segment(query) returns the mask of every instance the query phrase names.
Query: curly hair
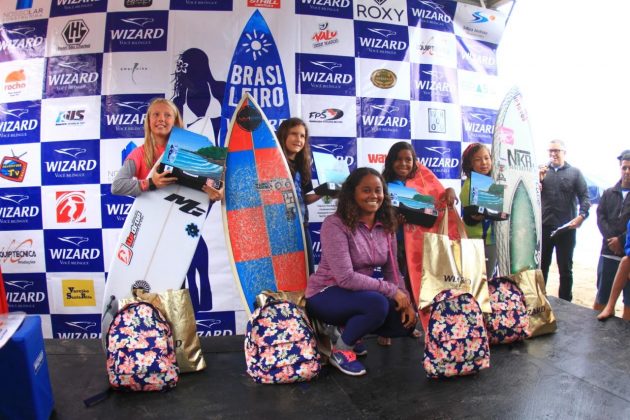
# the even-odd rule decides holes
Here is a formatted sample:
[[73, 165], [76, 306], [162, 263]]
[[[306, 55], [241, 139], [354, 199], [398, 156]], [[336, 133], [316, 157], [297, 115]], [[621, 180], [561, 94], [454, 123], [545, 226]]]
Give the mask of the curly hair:
[[412, 145], [407, 142], [402, 141], [394, 144], [390, 148], [386, 158], [382, 175], [386, 182], [390, 182], [398, 180], [398, 177], [394, 169], [394, 164], [398, 157], [399, 151], [407, 150], [411, 152], [413, 163], [412, 169], [407, 178], [410, 179], [414, 178], [418, 170], [418, 161], [416, 153]]
[[472, 143], [465, 149], [462, 155], [462, 172], [469, 178], [472, 170], [473, 157], [479, 150], [484, 149], [490, 154], [490, 151], [487, 146], [481, 143]]
[[305, 141], [304, 146], [300, 152], [296, 156], [293, 163], [289, 162], [288, 161], [292, 176], [296, 170], [300, 173], [303, 185], [308, 184], [311, 180], [311, 154], [309, 141], [309, 132], [306, 123], [300, 118], [293, 117], [283, 121], [278, 128], [277, 133], [277, 137], [285, 156], [287, 155], [286, 141], [288, 137], [290, 129], [291, 129], [297, 126], [303, 126], [305, 130]]
[[386, 231], [392, 233], [396, 231], [396, 221], [387, 187], [387, 184], [379, 172], [371, 168], [365, 167], [354, 169], [343, 184], [338, 199], [338, 204], [336, 213], [342, 220], [344, 224], [354, 232], [359, 221], [360, 215], [360, 210], [358, 205], [355, 200], [355, 190], [361, 182], [363, 178], [369, 175], [373, 175], [380, 179], [383, 186], [383, 194], [384, 196], [382, 204], [376, 213], [376, 221], [380, 221], [383, 225]]

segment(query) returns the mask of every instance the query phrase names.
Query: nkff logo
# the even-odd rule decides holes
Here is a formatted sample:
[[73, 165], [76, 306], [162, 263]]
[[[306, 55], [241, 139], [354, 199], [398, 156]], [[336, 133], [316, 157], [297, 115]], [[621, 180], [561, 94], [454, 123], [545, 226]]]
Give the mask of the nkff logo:
[[374, 5], [357, 4], [356, 13], [358, 18], [379, 20], [383, 21], [396, 22], [398, 23], [403, 21], [404, 10], [390, 7], [385, 7], [383, 6], [388, 0], [373, 0]]
[[85, 191], [58, 191], [56, 194], [56, 217], [57, 223], [86, 223], [86, 204]]
[[516, 149], [508, 149], [507, 154], [508, 160], [508, 164], [510, 168], [524, 171], [529, 171], [534, 168], [532, 157], [530, 152], [528, 151]]

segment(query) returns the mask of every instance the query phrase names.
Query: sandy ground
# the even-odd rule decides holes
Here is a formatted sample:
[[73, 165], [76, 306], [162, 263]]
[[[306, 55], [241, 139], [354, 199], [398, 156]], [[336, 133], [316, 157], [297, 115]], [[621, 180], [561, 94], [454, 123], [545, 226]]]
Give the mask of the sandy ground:
[[[590, 211], [591, 215], [578, 230], [576, 247], [574, 253], [574, 260], [573, 275], [574, 279], [573, 290], [573, 303], [589, 308], [592, 308], [596, 294], [596, 283], [597, 277], [596, 272], [602, 238], [596, 224], [596, 205]], [[558, 296], [558, 288], [559, 284], [557, 267], [554, 254], [549, 273], [547, 287], [547, 294], [551, 296]], [[623, 309], [623, 300], [621, 296], [617, 301], [616, 310], [617, 316], [621, 316]], [[593, 311], [594, 316], [598, 313]]]

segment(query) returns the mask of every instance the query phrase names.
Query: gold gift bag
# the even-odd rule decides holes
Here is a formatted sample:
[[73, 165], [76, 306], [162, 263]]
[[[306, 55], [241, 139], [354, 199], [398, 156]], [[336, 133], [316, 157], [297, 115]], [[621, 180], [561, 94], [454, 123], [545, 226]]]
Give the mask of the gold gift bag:
[[444, 290], [453, 289], [461, 290], [472, 294], [479, 304], [482, 312], [491, 313], [491, 308], [485, 266], [484, 240], [480, 239], [468, 239], [465, 230], [463, 223], [459, 215], [455, 212], [458, 228], [461, 238], [460, 240], [451, 240], [448, 235], [448, 210], [441, 222], [439, 233], [424, 233], [423, 265], [419, 309], [425, 309], [430, 305], [436, 295]]
[[134, 298], [120, 300], [119, 306], [121, 308], [128, 303], [141, 301], [149, 303], [156, 307], [166, 318], [171, 326], [176, 353], [177, 363], [182, 373], [199, 371], [205, 369], [206, 365], [201, 348], [200, 341], [197, 335], [196, 328], [196, 322], [190, 296], [188, 289], [174, 290], [170, 289], [165, 292], [159, 293], [146, 293], [141, 289], [134, 289]]
[[557, 323], [550, 304], [546, 296], [546, 290], [542, 271], [538, 269], [534, 270], [529, 269], [519, 272], [510, 276], [522, 290], [525, 296], [527, 311], [530, 317], [529, 324], [529, 328], [530, 338], [537, 336], [551, 333], [557, 331]]

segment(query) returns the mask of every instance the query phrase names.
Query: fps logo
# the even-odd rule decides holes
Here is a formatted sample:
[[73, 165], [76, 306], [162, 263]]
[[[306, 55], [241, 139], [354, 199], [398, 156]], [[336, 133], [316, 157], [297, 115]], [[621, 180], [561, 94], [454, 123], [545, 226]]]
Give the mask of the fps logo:
[[140, 51], [166, 51], [168, 19], [168, 11], [145, 11], [141, 12], [122, 12], [108, 13], [106, 23], [106, 27], [105, 52]]
[[23, 143], [38, 142], [40, 135], [40, 127], [39, 122], [41, 115], [41, 108], [40, 101], [25, 101], [23, 102], [16, 102], [8, 104], [0, 105], [0, 140], [6, 140], [12, 143]]
[[47, 295], [46, 278], [44, 273], [25, 273], [15, 274], [3, 273], [7, 300], [10, 312], [19, 311], [23, 311], [29, 314], [34, 314], [49, 313], [49, 307]]
[[44, 230], [44, 238], [46, 250], [46, 266], [48, 271], [61, 272], [69, 271], [72, 272], [93, 272], [104, 271], [103, 259], [101, 250], [102, 236], [100, 229], [64, 230], [56, 230]]

